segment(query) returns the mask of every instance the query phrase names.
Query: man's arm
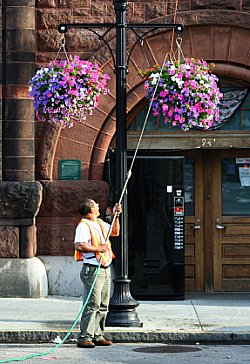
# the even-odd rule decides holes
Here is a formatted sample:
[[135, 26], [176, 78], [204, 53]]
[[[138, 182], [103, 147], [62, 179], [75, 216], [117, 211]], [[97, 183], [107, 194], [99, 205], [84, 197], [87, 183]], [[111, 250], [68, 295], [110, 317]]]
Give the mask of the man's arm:
[[120, 232], [120, 229], [119, 216], [122, 212], [122, 208], [121, 204], [118, 204], [118, 203], [114, 206], [113, 210], [113, 214], [114, 216], [116, 212], [116, 217], [113, 224], [112, 230], [110, 236], [116, 237], [114, 236], [119, 236]]
[[115, 236], [119, 236], [120, 230], [120, 226], [119, 219], [117, 218], [115, 218], [112, 229], [110, 236], [117, 237]]
[[98, 252], [105, 253], [108, 248], [107, 244], [98, 246], [93, 246], [87, 243], [86, 243], [79, 242], [75, 243], [75, 250], [85, 253], [94, 252]]

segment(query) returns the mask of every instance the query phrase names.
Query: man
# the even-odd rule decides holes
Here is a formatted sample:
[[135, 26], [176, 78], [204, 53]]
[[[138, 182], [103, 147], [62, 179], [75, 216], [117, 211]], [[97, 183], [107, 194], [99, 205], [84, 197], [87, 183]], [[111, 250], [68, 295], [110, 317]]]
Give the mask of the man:
[[[77, 346], [83, 348], [93, 348], [96, 346], [110, 346], [112, 342], [104, 338], [103, 335], [110, 297], [110, 266], [113, 256], [110, 241], [106, 239], [109, 231], [110, 225], [106, 223], [100, 218], [99, 205], [93, 199], [85, 198], [79, 204], [78, 210], [82, 218], [76, 229], [74, 242], [76, 251], [82, 253], [83, 261], [83, 267], [81, 271], [80, 276], [84, 286], [84, 303], [93, 284], [97, 272], [99, 261], [101, 265], [93, 289], [82, 315], [80, 325], [80, 334], [77, 341]], [[116, 212], [116, 217], [113, 224], [110, 236], [118, 236], [120, 231], [119, 216], [122, 211], [121, 204], [116, 204], [112, 212], [113, 216]]]

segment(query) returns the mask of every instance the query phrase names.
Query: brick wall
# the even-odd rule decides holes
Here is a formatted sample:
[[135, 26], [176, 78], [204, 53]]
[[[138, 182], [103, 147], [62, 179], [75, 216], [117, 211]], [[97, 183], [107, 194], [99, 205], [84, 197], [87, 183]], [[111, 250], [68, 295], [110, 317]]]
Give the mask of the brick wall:
[[[38, 62], [45, 62], [49, 59], [54, 57], [60, 45], [60, 34], [58, 34], [57, 28], [60, 23], [102, 23], [115, 21], [115, 16], [113, 0], [37, 0], [37, 58]], [[134, 23], [142, 23], [151, 21], [174, 13], [176, 8], [176, 0], [156, 0], [152, 1], [144, 0], [136, 0], [134, 1], [128, 1], [127, 14], [127, 22]], [[243, 12], [250, 12], [250, 0], [233, 0], [229, 1], [225, 0], [178, 0], [178, 13], [206, 10], [220, 10]], [[85, 30], [79, 30], [76, 32], [72, 30], [66, 36], [67, 51], [81, 54], [82, 58], [87, 59], [91, 57], [98, 49], [101, 45], [98, 41], [96, 37]]]
[[[45, 179], [43, 202], [37, 218], [38, 242], [38, 253], [45, 255], [72, 255], [72, 246], [69, 242], [73, 240], [74, 227], [78, 219], [77, 210], [73, 213], [69, 207], [76, 208], [78, 201], [83, 195], [90, 194], [100, 200], [104, 208], [107, 203], [109, 190], [102, 180], [104, 162], [108, 147], [115, 133], [115, 106], [116, 102], [115, 93], [115, 78], [109, 53], [97, 37], [87, 30], [79, 29], [75, 30], [71, 29], [66, 34], [66, 48], [68, 53], [79, 54], [81, 58], [91, 60], [96, 59], [103, 66], [111, 78], [109, 82], [110, 93], [106, 96], [101, 98], [101, 104], [87, 120], [71, 129], [64, 129], [59, 133], [47, 125], [36, 124], [36, 162], [37, 172], [36, 179]], [[184, 53], [207, 59], [215, 59], [228, 64], [247, 64], [247, 49], [241, 48], [248, 39], [249, 18], [250, 6], [250, 0], [235, 0], [231, 1], [217, 0], [179, 0], [178, 12], [176, 21], [187, 27], [183, 35]], [[113, 0], [37, 0], [37, 65], [43, 64], [55, 57], [60, 46], [60, 35], [57, 28], [60, 23], [94, 23], [115, 22], [115, 16]], [[157, 1], [135, 0], [128, 1], [127, 16], [127, 22], [133, 23], [156, 22], [173, 23], [176, 0]], [[140, 45], [135, 48], [129, 67], [129, 73], [127, 79], [127, 109], [129, 113], [145, 96], [139, 71], [148, 67]], [[148, 40], [145, 49], [148, 58], [152, 64], [156, 61], [162, 62], [166, 48], [170, 46], [171, 31], [155, 35]], [[82, 163], [82, 181], [72, 183], [58, 180], [58, 163], [60, 159], [80, 159]], [[109, 33], [107, 39], [112, 48], [115, 44], [115, 31]], [[242, 74], [235, 66], [235, 74], [242, 78], [247, 76], [242, 67]], [[132, 45], [133, 33], [127, 32], [127, 45]], [[231, 32], [231, 25], [239, 27], [240, 31]], [[227, 44], [231, 44], [231, 54], [228, 53]], [[223, 70], [228, 73], [228, 67]]]

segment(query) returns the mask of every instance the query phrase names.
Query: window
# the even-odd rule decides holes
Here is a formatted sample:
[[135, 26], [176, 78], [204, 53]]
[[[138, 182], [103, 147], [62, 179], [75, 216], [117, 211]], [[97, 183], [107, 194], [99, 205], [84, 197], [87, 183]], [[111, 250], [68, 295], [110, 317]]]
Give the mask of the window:
[[[217, 126], [213, 128], [219, 131], [222, 130], [250, 130], [250, 95], [249, 88], [244, 85], [235, 84], [235, 83], [227, 81], [223, 81], [219, 84], [220, 90], [224, 93], [224, 98], [221, 102], [221, 119]], [[145, 132], [151, 132], [155, 131], [164, 132], [178, 132], [180, 129], [164, 123], [163, 118], [158, 119], [150, 113], [147, 122], [145, 129]], [[128, 131], [134, 131], [138, 132], [141, 131], [148, 111], [148, 102], [143, 101], [144, 106], [131, 122], [128, 128]], [[195, 128], [191, 131], [194, 132], [200, 129]]]
[[221, 170], [222, 176], [222, 214], [225, 216], [250, 216], [250, 158], [228, 158], [222, 160]]

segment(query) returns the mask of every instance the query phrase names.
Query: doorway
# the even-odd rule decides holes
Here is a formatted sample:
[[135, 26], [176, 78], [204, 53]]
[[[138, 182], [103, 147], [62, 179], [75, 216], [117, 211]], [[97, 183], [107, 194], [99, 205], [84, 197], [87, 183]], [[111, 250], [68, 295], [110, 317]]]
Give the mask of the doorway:
[[[138, 156], [134, 162], [132, 175], [128, 187], [128, 242], [129, 264], [129, 275], [131, 279], [131, 291], [133, 296], [137, 299], [183, 299], [185, 291], [184, 286], [184, 192], [183, 184], [184, 176], [184, 157], [148, 156]], [[132, 158], [128, 158], [128, 164], [130, 167]]]
[[182, 153], [185, 157], [185, 197], [186, 203], [185, 232], [185, 283], [187, 291], [204, 291], [209, 292], [250, 291], [250, 166], [250, 152], [241, 150], [200, 150], [198, 151], [189, 151]]
[[[181, 156], [185, 157], [184, 176], [185, 202], [185, 291], [202, 292], [250, 292], [250, 149], [213, 149], [205, 148], [196, 150], [180, 151], [150, 150], [150, 155], [157, 156]], [[140, 154], [149, 154], [149, 150], [140, 150]]]

